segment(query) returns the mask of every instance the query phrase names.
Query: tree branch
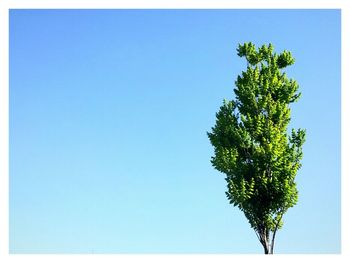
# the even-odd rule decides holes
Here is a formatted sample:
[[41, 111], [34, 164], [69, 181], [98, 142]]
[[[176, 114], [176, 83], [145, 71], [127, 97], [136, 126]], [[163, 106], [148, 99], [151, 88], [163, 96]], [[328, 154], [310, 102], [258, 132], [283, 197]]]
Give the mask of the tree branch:
[[279, 224], [282, 219], [282, 218], [284, 214], [283, 212], [281, 216], [279, 219], [276, 224], [275, 229], [274, 228], [271, 244], [271, 253], [273, 253], [274, 245], [275, 237], [278, 227]]

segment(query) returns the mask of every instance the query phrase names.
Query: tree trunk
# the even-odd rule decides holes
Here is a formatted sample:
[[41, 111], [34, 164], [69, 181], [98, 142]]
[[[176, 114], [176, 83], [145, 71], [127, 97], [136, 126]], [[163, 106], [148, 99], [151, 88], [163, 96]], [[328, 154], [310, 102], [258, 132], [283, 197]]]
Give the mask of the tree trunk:
[[262, 243], [264, 250], [264, 254], [273, 254], [274, 247], [275, 235], [276, 232], [274, 232], [271, 240], [270, 237], [268, 233], [263, 236], [262, 240], [261, 244]]
[[268, 246], [265, 246], [264, 244], [264, 253], [267, 254], [271, 254], [269, 250]]
[[277, 230], [277, 225], [274, 230], [270, 230], [265, 227], [261, 227], [261, 228], [255, 230], [255, 232], [258, 238], [264, 249], [264, 254], [273, 254], [274, 252], [274, 246], [275, 238]]

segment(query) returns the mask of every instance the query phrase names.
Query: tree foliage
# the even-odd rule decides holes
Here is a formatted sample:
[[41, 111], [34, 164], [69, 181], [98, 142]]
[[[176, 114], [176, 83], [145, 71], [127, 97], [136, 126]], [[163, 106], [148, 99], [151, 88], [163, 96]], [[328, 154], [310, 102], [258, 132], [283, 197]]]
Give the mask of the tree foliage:
[[272, 45], [263, 45], [257, 49], [253, 43], [246, 43], [237, 47], [237, 55], [247, 60], [247, 69], [238, 76], [235, 85], [234, 93], [236, 98], [229, 101], [225, 100], [216, 115], [216, 124], [208, 134], [215, 153], [211, 160], [213, 167], [226, 175], [227, 187], [226, 195], [230, 203], [242, 210], [263, 246], [266, 254], [273, 253], [273, 249], [276, 231], [282, 227], [282, 218], [288, 209], [296, 204], [298, 199], [295, 177], [301, 166], [302, 146], [305, 140], [305, 130], [299, 129], [293, 129], [288, 135], [287, 127], [291, 118], [290, 104], [297, 101], [301, 95], [298, 91], [299, 85], [294, 79], [289, 79], [283, 69], [293, 64], [294, 59], [288, 50], [276, 55]]

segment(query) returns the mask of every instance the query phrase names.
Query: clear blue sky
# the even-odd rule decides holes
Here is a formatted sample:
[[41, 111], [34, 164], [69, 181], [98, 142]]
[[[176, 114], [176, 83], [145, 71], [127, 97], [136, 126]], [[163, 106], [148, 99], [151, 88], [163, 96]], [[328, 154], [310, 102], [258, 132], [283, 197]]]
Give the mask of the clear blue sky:
[[276, 236], [276, 253], [340, 253], [340, 10], [10, 10], [10, 253], [262, 253], [263, 249], [241, 211], [229, 204], [225, 197], [226, 183], [222, 174], [212, 168], [210, 161], [213, 151], [206, 134], [215, 123], [215, 114], [224, 98], [232, 99], [235, 78], [245, 69], [245, 62], [236, 55], [237, 44], [252, 40], [257, 45], [272, 42], [277, 51], [290, 50], [296, 59], [296, 63], [288, 69], [288, 75], [299, 82], [302, 98], [293, 106], [291, 127], [307, 129], [307, 139], [304, 149], [303, 167], [298, 174], [299, 203], [286, 214], [283, 228]]

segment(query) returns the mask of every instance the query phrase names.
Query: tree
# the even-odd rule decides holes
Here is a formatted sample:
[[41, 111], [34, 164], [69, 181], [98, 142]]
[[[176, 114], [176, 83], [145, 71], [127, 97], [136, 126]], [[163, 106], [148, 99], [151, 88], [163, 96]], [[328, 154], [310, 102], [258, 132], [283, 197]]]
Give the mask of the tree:
[[305, 141], [305, 130], [299, 129], [293, 129], [289, 135], [287, 128], [290, 121], [291, 112], [289, 104], [297, 101], [301, 95], [298, 91], [299, 86], [295, 80], [287, 78], [286, 73], [282, 70], [295, 62], [289, 50], [276, 55], [272, 45], [263, 45], [258, 49], [250, 42], [237, 47], [238, 57], [244, 57], [247, 61], [247, 70], [237, 77], [234, 91], [236, 99], [224, 102], [216, 114], [216, 123], [211, 132], [207, 133], [214, 150], [214, 155], [211, 160], [213, 167], [226, 175], [227, 188], [226, 195], [230, 203], [239, 208], [245, 215], [263, 247], [265, 254], [273, 254], [276, 231], [282, 227], [282, 218], [288, 209], [297, 203], [298, 193], [296, 186], [295, 177], [301, 166], [302, 152], [302, 146]]

